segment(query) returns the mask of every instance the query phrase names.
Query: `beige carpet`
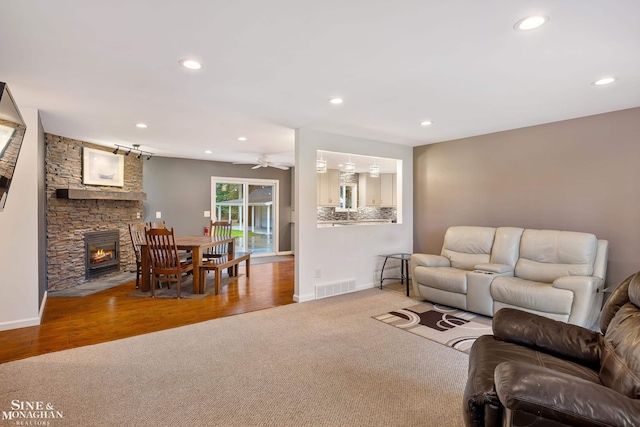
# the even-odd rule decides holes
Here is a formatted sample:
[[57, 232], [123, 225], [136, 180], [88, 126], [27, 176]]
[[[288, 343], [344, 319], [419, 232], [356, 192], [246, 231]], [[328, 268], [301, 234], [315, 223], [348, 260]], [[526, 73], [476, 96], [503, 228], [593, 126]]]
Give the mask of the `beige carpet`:
[[[0, 365], [0, 411], [11, 411], [13, 402], [43, 402], [62, 414], [64, 418], [47, 420], [51, 426], [418, 426], [458, 427], [463, 425], [461, 414], [462, 395], [467, 373], [468, 355], [382, 323], [371, 317], [382, 312], [400, 309], [416, 303], [398, 292], [370, 288], [365, 291], [224, 318], [132, 338], [45, 355]], [[0, 425], [16, 425], [16, 419], [0, 421]]]
[[376, 319], [401, 329], [459, 350], [468, 354], [473, 343], [480, 335], [492, 335], [492, 318], [468, 312], [439, 304], [433, 304], [426, 301], [404, 309], [391, 311], [374, 317]]

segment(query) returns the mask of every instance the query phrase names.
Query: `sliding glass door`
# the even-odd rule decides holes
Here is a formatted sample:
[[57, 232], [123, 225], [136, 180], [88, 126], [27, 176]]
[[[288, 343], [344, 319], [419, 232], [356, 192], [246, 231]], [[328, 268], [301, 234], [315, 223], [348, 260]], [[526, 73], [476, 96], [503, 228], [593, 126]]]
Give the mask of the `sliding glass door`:
[[278, 211], [277, 194], [278, 182], [270, 180], [244, 179], [217, 177], [212, 177], [212, 220], [228, 221], [232, 223], [233, 234], [236, 238], [236, 249], [258, 255], [273, 255], [278, 250], [276, 246], [278, 230]]

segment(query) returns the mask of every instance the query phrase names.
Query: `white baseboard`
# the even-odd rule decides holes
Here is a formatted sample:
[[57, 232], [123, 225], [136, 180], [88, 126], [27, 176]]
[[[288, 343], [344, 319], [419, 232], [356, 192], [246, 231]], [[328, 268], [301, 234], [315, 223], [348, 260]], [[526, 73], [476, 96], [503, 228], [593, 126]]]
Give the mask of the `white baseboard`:
[[23, 319], [19, 320], [0, 323], [0, 331], [16, 329], [33, 326], [38, 326], [40, 323], [40, 317], [33, 317], [35, 318]]
[[367, 284], [356, 285], [356, 291], [360, 291], [362, 290], [374, 288], [379, 286], [379, 284], [371, 283]]
[[294, 301], [299, 303], [304, 302], [315, 300], [315, 294], [309, 294], [301, 296], [296, 294], [294, 294], [293, 299]]
[[275, 253], [278, 255], [283, 255], [281, 256], [288, 255], [292, 255], [292, 251], [283, 251]]
[[[296, 302], [306, 302], [310, 301], [315, 300], [317, 299], [315, 294], [309, 294], [302, 296], [300, 296], [296, 294], [294, 294], [293, 299]], [[353, 292], [357, 292], [363, 290], [374, 288], [379, 286], [379, 283], [373, 283], [372, 281], [372, 283], [356, 285], [355, 291], [351, 291]]]
[[26, 327], [37, 326], [41, 324], [41, 320], [43, 316], [44, 310], [46, 304], [48, 293], [46, 290], [41, 304], [39, 311], [38, 317], [31, 318], [11, 321], [5, 322], [0, 323], [0, 331], [12, 330]]

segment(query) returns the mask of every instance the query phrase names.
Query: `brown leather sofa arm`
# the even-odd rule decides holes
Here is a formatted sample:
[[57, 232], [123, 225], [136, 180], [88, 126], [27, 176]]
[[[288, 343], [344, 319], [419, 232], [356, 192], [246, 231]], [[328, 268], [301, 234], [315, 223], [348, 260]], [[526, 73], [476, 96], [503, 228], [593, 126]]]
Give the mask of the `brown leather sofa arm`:
[[503, 362], [498, 365], [494, 374], [496, 391], [505, 408], [514, 411], [521, 411], [544, 419], [581, 427], [618, 427], [640, 426], [640, 401], [623, 395], [601, 385], [547, 368], [519, 362]]
[[594, 331], [574, 325], [568, 324], [534, 314], [510, 308], [503, 308], [495, 314], [492, 325], [494, 336], [500, 340], [524, 346], [585, 365], [599, 371], [600, 356], [602, 335]]

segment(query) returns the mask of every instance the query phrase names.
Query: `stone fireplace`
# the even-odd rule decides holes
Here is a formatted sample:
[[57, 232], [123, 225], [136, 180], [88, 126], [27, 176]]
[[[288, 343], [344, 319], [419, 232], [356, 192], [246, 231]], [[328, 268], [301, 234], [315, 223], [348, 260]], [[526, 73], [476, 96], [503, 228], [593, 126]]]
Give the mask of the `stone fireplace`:
[[[129, 235], [128, 224], [141, 222], [144, 196], [142, 192], [142, 169], [144, 158], [138, 159], [134, 156], [124, 156], [124, 187], [88, 185], [83, 184], [82, 175], [83, 147], [107, 151], [112, 156], [112, 148], [45, 133], [46, 151], [46, 178], [47, 264], [48, 291], [62, 290], [94, 280], [99, 276], [113, 275], [136, 270], [135, 257]], [[91, 263], [85, 258], [86, 248], [85, 236], [107, 231], [117, 232], [116, 242], [112, 242], [110, 247], [117, 252], [117, 260], [105, 260], [115, 254], [95, 257], [97, 262]], [[105, 252], [109, 248], [102, 248]]]

